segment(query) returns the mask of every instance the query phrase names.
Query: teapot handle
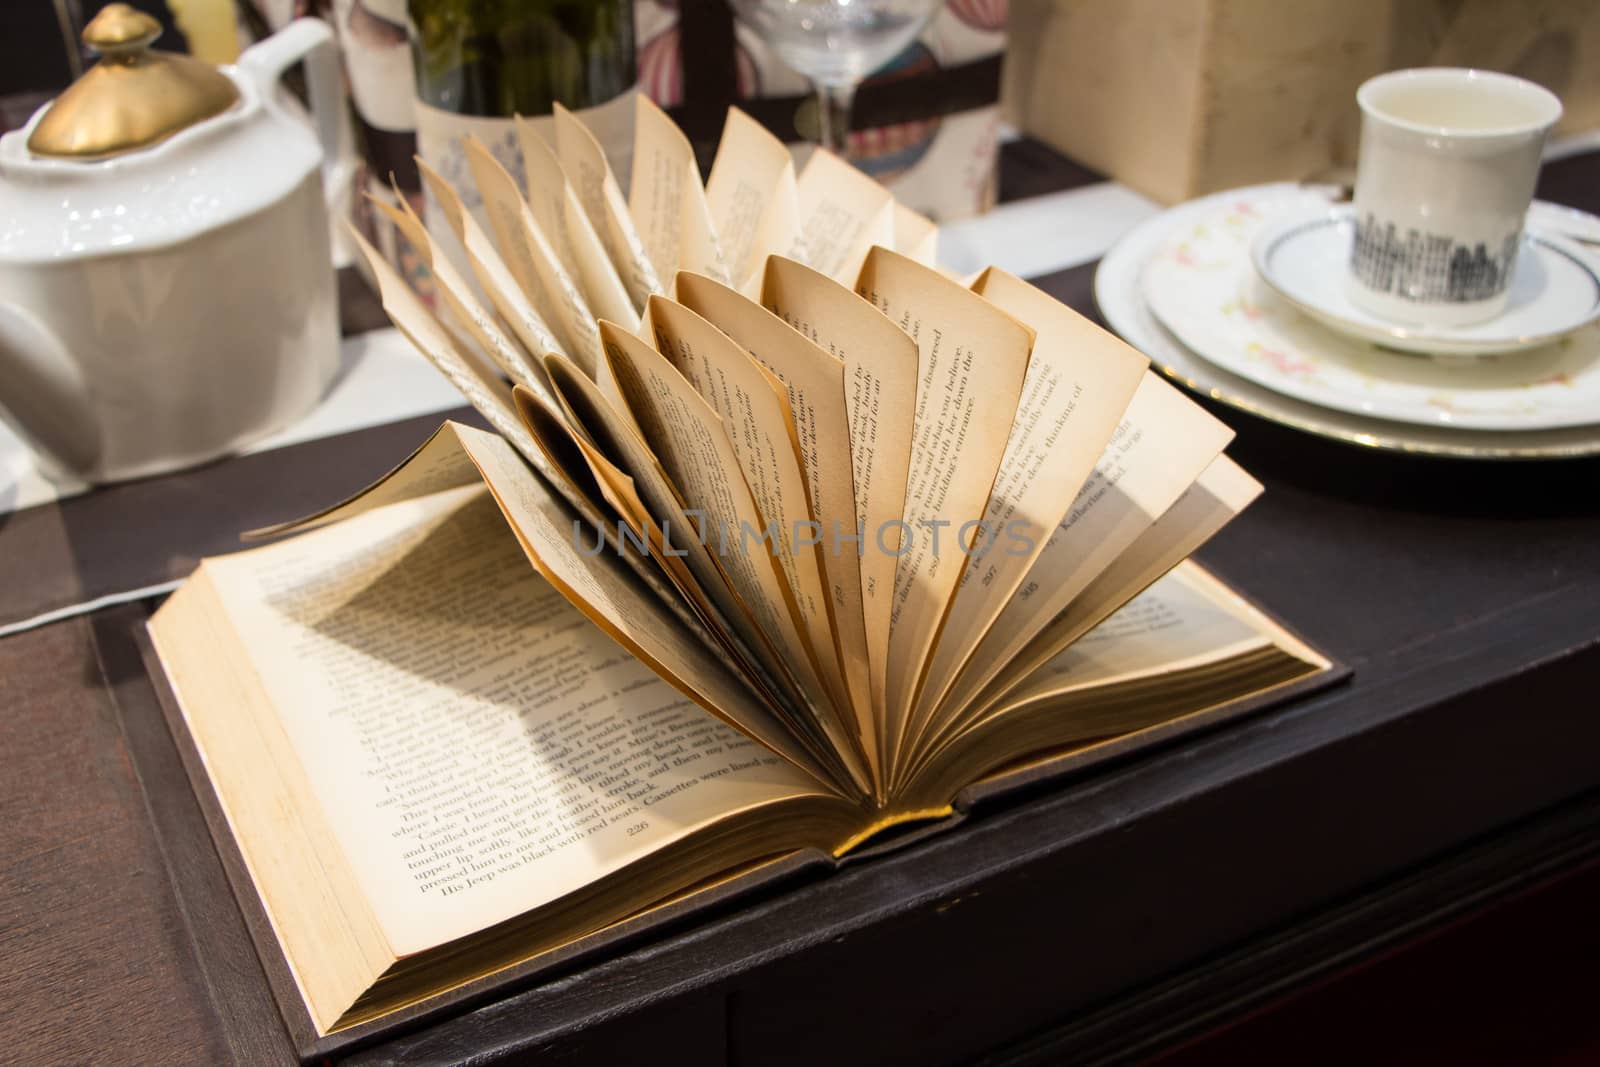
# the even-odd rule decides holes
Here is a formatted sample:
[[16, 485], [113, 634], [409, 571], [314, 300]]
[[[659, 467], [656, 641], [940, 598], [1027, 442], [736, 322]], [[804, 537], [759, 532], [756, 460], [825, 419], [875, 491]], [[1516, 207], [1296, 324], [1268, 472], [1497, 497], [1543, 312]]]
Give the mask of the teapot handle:
[[294, 20], [275, 33], [250, 47], [240, 57], [238, 66], [254, 76], [264, 96], [270, 99], [277, 82], [288, 68], [303, 60], [305, 68], [313, 120], [322, 149], [322, 175], [330, 194], [334, 187], [334, 175], [341, 156], [341, 126], [343, 118], [343, 94], [338, 55], [333, 30], [319, 18], [305, 17]]
[[59, 338], [36, 317], [19, 305], [0, 302], [0, 420], [9, 423], [34, 449], [46, 466], [83, 478], [92, 478], [99, 467], [103, 443], [99, 424], [85, 378]]

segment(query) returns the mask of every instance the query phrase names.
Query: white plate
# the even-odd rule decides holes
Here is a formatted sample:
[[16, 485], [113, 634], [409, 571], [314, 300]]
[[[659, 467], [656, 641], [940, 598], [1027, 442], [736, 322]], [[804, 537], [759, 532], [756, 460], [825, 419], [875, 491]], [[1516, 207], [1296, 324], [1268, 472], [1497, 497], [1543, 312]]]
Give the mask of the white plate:
[[1467, 459], [1552, 459], [1600, 454], [1600, 427], [1487, 433], [1444, 426], [1417, 426], [1323, 408], [1276, 392], [1207, 362], [1166, 331], [1153, 316], [1141, 292], [1141, 272], [1154, 253], [1176, 232], [1231, 201], [1266, 195], [1311, 197], [1297, 185], [1283, 183], [1223, 192], [1170, 210], [1134, 228], [1104, 256], [1095, 276], [1095, 297], [1104, 318], [1115, 331], [1146, 354], [1161, 372], [1193, 391], [1266, 420], [1329, 439], [1374, 449]]
[[1541, 348], [1495, 357], [1439, 359], [1393, 352], [1330, 330], [1297, 311], [1260, 280], [1248, 253], [1257, 232], [1284, 214], [1303, 215], [1315, 197], [1292, 188], [1285, 193], [1235, 194], [1173, 231], [1147, 263], [1143, 277], [1143, 296], [1159, 321], [1191, 349], [1217, 365], [1287, 396], [1340, 411], [1418, 424], [1498, 431], [1549, 429], [1600, 423], [1600, 327], [1590, 327]]
[[1387, 347], [1420, 353], [1464, 356], [1504, 353], [1550, 344], [1600, 317], [1600, 274], [1581, 248], [1539, 225], [1543, 212], [1531, 212], [1510, 284], [1506, 310], [1492, 320], [1461, 327], [1401, 326], [1368, 312], [1350, 301], [1346, 288], [1347, 268], [1354, 231], [1354, 207], [1313, 205], [1285, 211], [1260, 227], [1250, 250], [1257, 272], [1272, 289], [1306, 314], [1334, 330]]

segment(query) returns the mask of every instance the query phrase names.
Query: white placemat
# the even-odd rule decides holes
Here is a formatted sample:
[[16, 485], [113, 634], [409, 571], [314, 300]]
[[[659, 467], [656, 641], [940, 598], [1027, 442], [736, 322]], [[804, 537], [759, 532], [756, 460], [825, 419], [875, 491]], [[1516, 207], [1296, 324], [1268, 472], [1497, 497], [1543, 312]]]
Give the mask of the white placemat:
[[[331, 389], [316, 408], [292, 426], [249, 447], [246, 452], [260, 452], [460, 406], [465, 402], [458, 391], [441, 375], [394, 329], [382, 329], [344, 339], [341, 345], [341, 369]], [[55, 479], [41, 471], [30, 448], [0, 422], [0, 514], [76, 495], [90, 488], [79, 481]]]
[[1163, 207], [1118, 183], [1104, 182], [1000, 205], [983, 216], [942, 225], [939, 237], [940, 263], [963, 277], [992, 264], [1022, 278], [1038, 277], [1097, 259], [1132, 227], [1160, 213]]

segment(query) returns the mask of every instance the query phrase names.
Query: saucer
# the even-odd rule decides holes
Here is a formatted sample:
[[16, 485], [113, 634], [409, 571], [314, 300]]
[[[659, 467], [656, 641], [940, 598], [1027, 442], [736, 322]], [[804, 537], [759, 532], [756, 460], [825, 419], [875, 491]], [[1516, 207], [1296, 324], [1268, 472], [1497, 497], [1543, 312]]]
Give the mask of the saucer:
[[1257, 235], [1286, 217], [1329, 216], [1327, 202], [1294, 189], [1269, 191], [1240, 190], [1185, 212], [1141, 267], [1140, 292], [1155, 319], [1185, 346], [1210, 363], [1286, 397], [1331, 410], [1412, 425], [1495, 432], [1540, 431], [1600, 425], [1600, 326], [1589, 326], [1540, 347], [1501, 356], [1427, 358], [1398, 352], [1333, 331], [1303, 314], [1261, 280], [1251, 262], [1250, 248], [1261, 246]]
[[[1418, 425], [1347, 412], [1296, 399], [1211, 363], [1180, 342], [1154, 316], [1143, 294], [1147, 264], [1180, 234], [1193, 233], [1227, 205], [1237, 205], [1239, 222], [1261, 221], [1260, 211], [1306, 205], [1330, 207], [1330, 195], [1286, 182], [1224, 191], [1168, 210], [1131, 229], [1103, 258], [1094, 276], [1094, 299], [1109, 326], [1152, 359], [1154, 366], [1170, 379], [1196, 393], [1234, 409], [1307, 434], [1375, 451], [1476, 461], [1551, 460], [1600, 455], [1600, 425], [1555, 429], [1487, 432], [1442, 425]], [[1536, 208], [1570, 211], [1540, 203]]]
[[1354, 230], [1354, 206], [1307, 206], [1271, 220], [1259, 231], [1250, 252], [1259, 276], [1285, 300], [1329, 328], [1389, 348], [1434, 355], [1470, 356], [1499, 354], [1548, 345], [1600, 317], [1600, 267], [1574, 243], [1538, 225], [1538, 212], [1531, 212], [1510, 285], [1507, 309], [1491, 320], [1460, 327], [1398, 325], [1356, 306], [1346, 292], [1347, 270]]

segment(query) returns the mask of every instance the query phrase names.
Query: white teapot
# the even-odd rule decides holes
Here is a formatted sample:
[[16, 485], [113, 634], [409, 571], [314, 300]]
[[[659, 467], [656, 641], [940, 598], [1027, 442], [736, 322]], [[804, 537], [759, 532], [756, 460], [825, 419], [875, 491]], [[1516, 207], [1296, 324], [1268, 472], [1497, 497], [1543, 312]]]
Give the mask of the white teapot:
[[[87, 482], [105, 482], [154, 474], [218, 457], [285, 425], [314, 405], [338, 369], [337, 305], [321, 170], [336, 156], [341, 91], [332, 33], [320, 20], [301, 20], [247, 50], [234, 67], [215, 68], [190, 57], [149, 50], [161, 26], [125, 4], [112, 4], [86, 26], [83, 39], [104, 59], [20, 130], [0, 138], [0, 413], [48, 463]], [[284, 107], [276, 84], [286, 69], [304, 58], [317, 134]]]

